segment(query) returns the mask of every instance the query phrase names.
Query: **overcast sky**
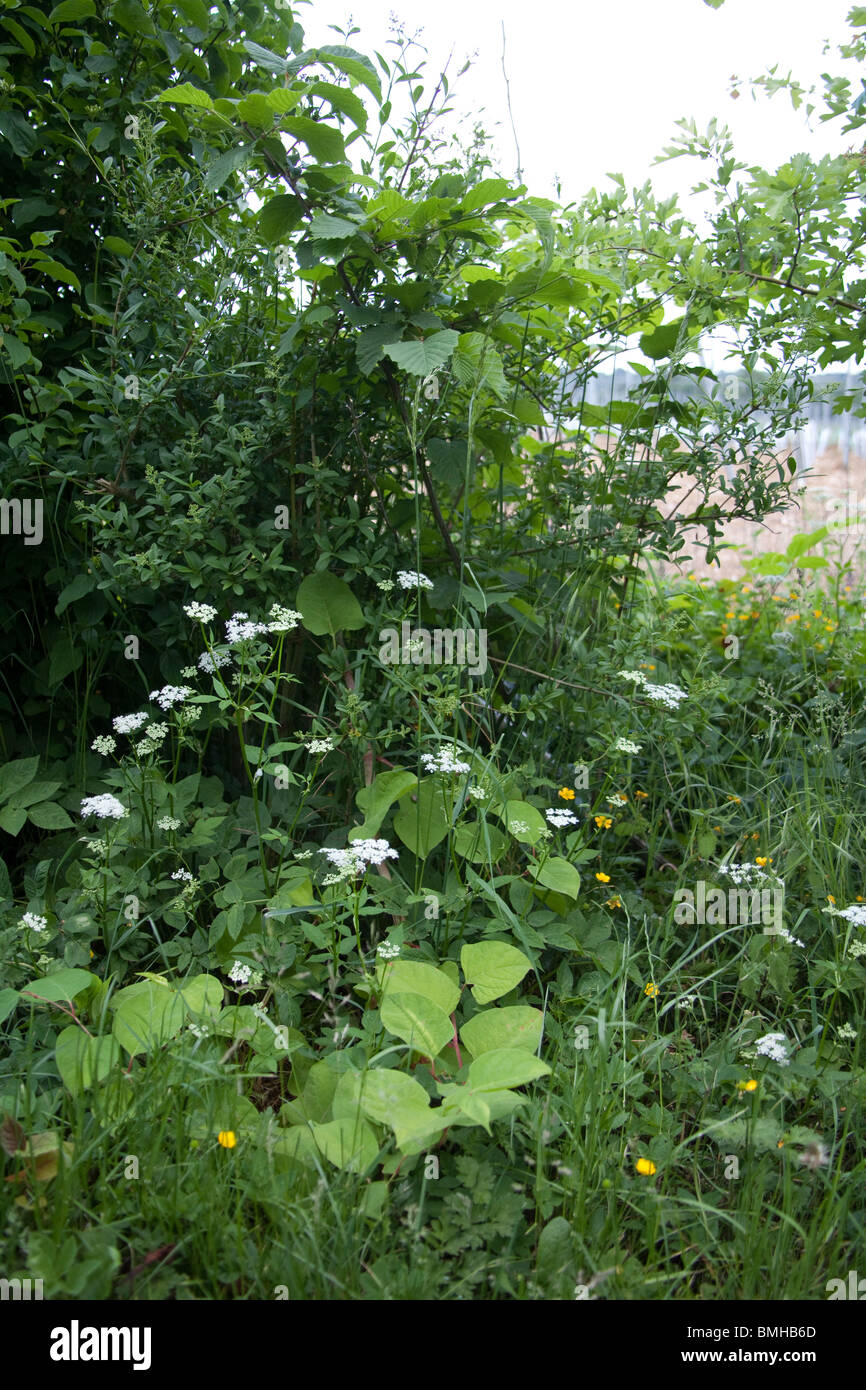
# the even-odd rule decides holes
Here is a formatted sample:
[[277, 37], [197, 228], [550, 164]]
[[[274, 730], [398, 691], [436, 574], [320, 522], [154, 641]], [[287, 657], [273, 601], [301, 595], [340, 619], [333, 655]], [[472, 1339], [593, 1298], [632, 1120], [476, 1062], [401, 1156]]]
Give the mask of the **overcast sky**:
[[485, 110], [484, 126], [492, 135], [507, 176], [515, 172], [516, 156], [502, 69], [503, 23], [505, 27], [505, 61], [525, 183], [536, 196], [555, 196], [554, 177], [560, 175], [563, 201], [578, 200], [591, 186], [604, 187], [608, 170], [622, 171], [630, 185], [651, 176], [660, 193], [687, 189], [699, 175], [692, 161], [679, 160], [653, 169], [652, 161], [669, 141], [678, 117], [692, 117], [703, 127], [714, 116], [732, 127], [739, 157], [766, 167], [777, 165], [801, 149], [820, 155], [840, 148], [839, 122], [809, 127], [802, 111], [794, 112], [787, 96], [754, 99], [744, 84], [736, 101], [730, 95], [730, 78], [757, 76], [773, 64], [809, 83], [825, 70], [840, 71], [839, 58], [823, 55], [824, 41], [842, 42], [850, 32], [845, 22], [851, 0], [729, 0], [717, 11], [698, 0], [495, 0], [315, 0], [296, 11], [309, 45], [340, 41], [329, 28], [353, 17], [361, 32], [350, 43], [363, 52], [391, 55], [389, 16], [399, 16], [409, 33], [419, 32], [429, 52], [428, 75], [439, 69], [454, 48], [450, 72], [455, 75], [466, 58], [475, 55], [472, 69], [456, 84], [460, 107]]

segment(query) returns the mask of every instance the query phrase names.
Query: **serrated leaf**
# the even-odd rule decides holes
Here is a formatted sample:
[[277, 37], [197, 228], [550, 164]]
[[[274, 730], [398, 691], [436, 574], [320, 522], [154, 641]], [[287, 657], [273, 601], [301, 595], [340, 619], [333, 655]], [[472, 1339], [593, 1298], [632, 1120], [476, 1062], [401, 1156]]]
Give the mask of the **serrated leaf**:
[[324, 213], [318, 213], [313, 216], [310, 224], [308, 234], [312, 240], [338, 240], [353, 236], [360, 230], [358, 224], [347, 219]]
[[258, 229], [264, 241], [271, 245], [279, 244], [295, 229], [299, 226], [303, 218], [303, 208], [298, 198], [288, 194], [279, 194], [269, 199], [258, 212], [257, 219]]
[[427, 377], [445, 365], [457, 345], [460, 335], [450, 329], [441, 331], [424, 340], [413, 340], [405, 342], [393, 342], [385, 346], [384, 351], [402, 370], [419, 377]]
[[345, 157], [345, 144], [341, 133], [337, 128], [304, 116], [293, 116], [283, 122], [282, 128], [284, 132], [304, 142], [315, 159], [324, 164], [332, 164], [340, 162]]
[[214, 110], [214, 102], [208, 93], [190, 83], [186, 82], [165, 90], [157, 95], [154, 99], [158, 101], [210, 110]]

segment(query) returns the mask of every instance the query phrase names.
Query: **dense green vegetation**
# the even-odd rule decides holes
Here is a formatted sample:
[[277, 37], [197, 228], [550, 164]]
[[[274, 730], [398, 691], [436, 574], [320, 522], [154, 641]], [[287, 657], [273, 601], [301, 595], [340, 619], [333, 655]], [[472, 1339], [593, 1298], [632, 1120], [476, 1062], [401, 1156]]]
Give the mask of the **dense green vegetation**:
[[[0, 800], [0, 1018], [5, 1272], [44, 1278], [49, 1298], [819, 1298], [863, 1258], [864, 966], [862, 851], [866, 813], [862, 565], [843, 524], [798, 537], [785, 554], [755, 559], [747, 582], [659, 578], [697, 530], [712, 561], [729, 518], [761, 518], [791, 503], [793, 466], [775, 447], [812, 393], [814, 370], [862, 355], [863, 157], [841, 147], [864, 118], [844, 79], [828, 79], [823, 103], [841, 129], [837, 158], [746, 170], [722, 127], [683, 130], [673, 153], [699, 155], [712, 228], [699, 236], [687, 210], [620, 183], [564, 208], [491, 169], [480, 129], [467, 147], [448, 135], [449, 80], [429, 80], [411, 42], [368, 56], [347, 42], [308, 50], [299, 16], [280, 4], [8, 3], [0, 13], [0, 307], [4, 534]], [[640, 384], [603, 408], [585, 402], [586, 384], [624, 354]], [[726, 390], [697, 354], [710, 332], [730, 336], [737, 390]], [[866, 10], [856, 9], [849, 56], [863, 57]], [[691, 491], [671, 509], [671, 486], [686, 476]]]

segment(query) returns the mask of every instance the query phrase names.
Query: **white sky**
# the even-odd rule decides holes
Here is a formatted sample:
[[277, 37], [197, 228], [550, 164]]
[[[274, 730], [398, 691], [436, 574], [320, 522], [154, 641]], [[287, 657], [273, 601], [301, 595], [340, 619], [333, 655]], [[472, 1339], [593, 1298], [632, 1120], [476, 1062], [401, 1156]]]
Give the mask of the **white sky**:
[[795, 113], [786, 94], [754, 100], [744, 84], [738, 101], [730, 97], [730, 77], [735, 74], [743, 81], [778, 63], [779, 75], [791, 71], [807, 86], [823, 71], [841, 71], [836, 53], [823, 55], [824, 40], [839, 44], [851, 33], [845, 21], [852, 0], [728, 0], [719, 11], [699, 0], [498, 0], [317, 0], [296, 10], [308, 46], [342, 41], [329, 27], [353, 19], [362, 31], [349, 41], [358, 51], [391, 57], [389, 15], [398, 15], [411, 35], [419, 31], [428, 50], [428, 79], [455, 50], [449, 72], [454, 80], [464, 60], [477, 53], [472, 69], [455, 83], [459, 110], [485, 109], [484, 126], [493, 136], [506, 176], [514, 174], [516, 159], [502, 72], [502, 22], [506, 33], [506, 65], [524, 175], [531, 195], [555, 197], [554, 175], [561, 176], [563, 202], [579, 199], [591, 187], [605, 188], [607, 171], [621, 171], [630, 185], [651, 177], [659, 193], [685, 192], [700, 175], [694, 161], [679, 160], [652, 168], [652, 160], [669, 143], [678, 117], [693, 117], [701, 128], [714, 116], [732, 128], [739, 158], [771, 168], [802, 149], [818, 155], [847, 147], [838, 121], [809, 130], [803, 110]]

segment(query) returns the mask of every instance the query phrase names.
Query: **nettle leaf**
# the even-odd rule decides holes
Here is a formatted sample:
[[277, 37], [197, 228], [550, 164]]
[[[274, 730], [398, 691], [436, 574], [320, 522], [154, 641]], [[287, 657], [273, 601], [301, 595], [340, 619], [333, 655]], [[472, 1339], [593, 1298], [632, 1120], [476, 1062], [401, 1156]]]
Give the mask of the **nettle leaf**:
[[460, 335], [449, 329], [436, 333], [424, 340], [413, 340], [402, 343], [393, 342], [385, 346], [384, 351], [400, 368], [415, 376], [426, 377], [445, 365], [457, 346]]
[[461, 967], [475, 999], [480, 1004], [487, 1004], [507, 993], [519, 983], [532, 967], [531, 962], [523, 953], [507, 943], [495, 941], [484, 941], [465, 945], [461, 951]]
[[543, 1014], [538, 1009], [519, 1005], [486, 1010], [476, 1015], [460, 1028], [460, 1038], [475, 1059], [482, 1054], [496, 1050], [519, 1048], [535, 1053], [540, 1045], [543, 1027]]
[[459, 1001], [461, 991], [458, 985], [440, 969], [426, 963], [404, 960], [380, 962], [377, 972], [379, 998], [383, 999], [395, 994], [414, 993], [422, 995], [431, 1001], [447, 1014], [452, 1014]]
[[238, 146], [225, 151], [220, 155], [208, 166], [203, 179], [205, 189], [210, 192], [214, 192], [221, 188], [232, 175], [250, 162], [256, 154], [253, 146]]
[[381, 1002], [380, 1015], [384, 1027], [407, 1043], [414, 1050], [434, 1059], [453, 1037], [453, 1025], [447, 1013], [424, 995], [411, 992], [389, 995]]
[[537, 875], [535, 881], [555, 892], [560, 893], [574, 900], [578, 897], [581, 881], [579, 872], [573, 865], [563, 858], [559, 857], [551, 857], [546, 860]]
[[295, 603], [297, 610], [301, 613], [304, 626], [315, 635], [327, 635], [336, 636], [337, 632], [356, 630], [364, 627], [366, 623], [361, 607], [348, 585], [336, 576], [327, 571], [320, 571], [304, 579], [299, 587]]

